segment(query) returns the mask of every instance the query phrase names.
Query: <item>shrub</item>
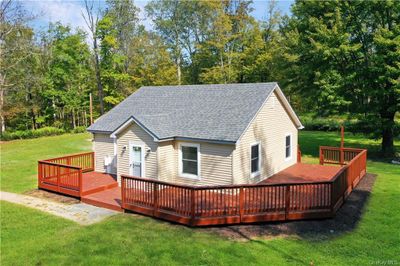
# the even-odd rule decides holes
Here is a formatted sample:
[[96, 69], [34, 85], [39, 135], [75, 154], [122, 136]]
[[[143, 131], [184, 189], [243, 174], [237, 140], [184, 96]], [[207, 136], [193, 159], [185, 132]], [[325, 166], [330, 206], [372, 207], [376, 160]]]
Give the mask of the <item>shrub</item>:
[[23, 139], [36, 138], [44, 136], [50, 136], [64, 134], [66, 130], [53, 127], [45, 127], [35, 130], [20, 130], [12, 132], [4, 132], [1, 136], [1, 140], [5, 141], [17, 139]]
[[86, 132], [86, 127], [84, 126], [81, 126], [77, 127], [70, 132], [74, 133], [82, 133]]
[[[358, 120], [354, 119], [352, 120], [348, 120], [337, 118], [327, 118], [306, 116], [302, 116], [301, 119], [302, 123], [306, 130], [315, 131], [338, 131], [341, 125], [345, 126], [346, 131], [354, 133], [361, 133], [369, 135], [376, 133], [377, 128], [375, 123], [365, 120]], [[400, 123], [396, 121], [395, 123], [394, 134], [396, 137], [400, 132]]]

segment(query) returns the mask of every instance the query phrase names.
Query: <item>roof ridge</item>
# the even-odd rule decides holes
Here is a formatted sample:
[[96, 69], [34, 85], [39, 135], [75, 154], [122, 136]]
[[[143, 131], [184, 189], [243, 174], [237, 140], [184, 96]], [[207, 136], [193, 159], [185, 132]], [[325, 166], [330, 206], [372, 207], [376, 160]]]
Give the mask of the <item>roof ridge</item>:
[[275, 85], [279, 83], [275, 81], [272, 82], [265, 82], [245, 83], [227, 83], [199, 84], [187, 84], [175, 85], [177, 84], [169, 85], [152, 85], [144, 86], [140, 87], [137, 91], [143, 88], [147, 88], [152, 87], [156, 88], [169, 87], [175, 87], [173, 88], [182, 87], [202, 87], [211, 86], [209, 87], [216, 86], [235, 86], [240, 85], [238, 86], [249, 85]]

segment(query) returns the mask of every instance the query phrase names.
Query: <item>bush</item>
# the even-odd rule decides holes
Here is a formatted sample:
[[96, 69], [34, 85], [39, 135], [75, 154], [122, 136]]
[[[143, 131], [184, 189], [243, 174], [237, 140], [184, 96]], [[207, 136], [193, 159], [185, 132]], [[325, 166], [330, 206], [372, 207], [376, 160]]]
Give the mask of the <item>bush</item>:
[[45, 127], [35, 130], [20, 130], [12, 132], [4, 132], [1, 136], [1, 140], [5, 141], [17, 139], [23, 139], [36, 138], [44, 136], [49, 136], [60, 135], [66, 133], [65, 129], [61, 129], [53, 127]]
[[70, 132], [74, 133], [82, 133], [86, 132], [86, 127], [84, 126], [81, 126], [77, 127]]
[[[340, 126], [343, 125], [346, 131], [354, 133], [360, 133], [372, 135], [376, 132], [377, 128], [376, 124], [370, 121], [352, 119], [354, 120], [348, 120], [337, 118], [326, 118], [306, 116], [301, 116], [301, 121], [306, 130], [315, 131], [336, 131], [340, 130]], [[396, 121], [395, 123], [394, 134], [396, 137], [400, 132], [400, 123]]]

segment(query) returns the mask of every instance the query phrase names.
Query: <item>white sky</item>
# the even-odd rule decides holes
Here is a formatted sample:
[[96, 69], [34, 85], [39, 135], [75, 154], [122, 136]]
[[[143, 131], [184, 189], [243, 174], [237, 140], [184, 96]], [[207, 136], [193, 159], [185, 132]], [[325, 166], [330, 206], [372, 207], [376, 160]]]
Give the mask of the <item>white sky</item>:
[[[31, 26], [37, 29], [46, 29], [50, 21], [51, 22], [55, 22], [59, 21], [63, 24], [67, 24], [74, 28], [78, 27], [82, 29], [86, 30], [86, 25], [81, 13], [84, 11], [84, 4], [83, 0], [69, 0], [65, 1], [59, 0], [19, 0], [24, 5], [28, 12], [30, 12], [38, 16], [35, 20], [31, 22]], [[255, 0], [253, 4], [254, 9], [253, 14], [258, 20], [265, 19], [268, 0]], [[147, 4], [148, 0], [138, 0], [133, 3], [140, 8], [139, 18], [148, 30], [152, 28], [152, 22], [145, 16], [144, 7]], [[278, 1], [277, 7], [283, 12], [287, 14], [290, 13], [290, 6], [293, 2], [293, 0], [286, 0], [284, 1]], [[105, 0], [98, 0], [97, 5], [104, 8], [105, 4]]]

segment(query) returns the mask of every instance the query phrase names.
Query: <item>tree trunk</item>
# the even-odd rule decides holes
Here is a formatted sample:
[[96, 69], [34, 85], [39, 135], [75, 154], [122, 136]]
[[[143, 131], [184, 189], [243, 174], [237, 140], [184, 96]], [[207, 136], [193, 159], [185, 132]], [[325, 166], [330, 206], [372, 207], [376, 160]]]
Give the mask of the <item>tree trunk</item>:
[[394, 156], [395, 152], [394, 145], [394, 130], [395, 124], [394, 119], [395, 113], [383, 112], [385, 113], [381, 113], [382, 124], [383, 126], [382, 135], [382, 139], [381, 148], [383, 155], [388, 156]]
[[177, 73], [178, 85], [181, 85], [181, 72], [180, 61], [180, 57], [178, 57], [177, 60], [176, 65], [177, 69]]
[[104, 114], [104, 103], [103, 99], [104, 97], [103, 92], [103, 88], [101, 79], [101, 75], [100, 62], [98, 52], [98, 48], [97, 41], [96, 37], [94, 37], [93, 44], [94, 48], [95, 64], [96, 79], [97, 83], [98, 93], [100, 107], [100, 111], [101, 115]]
[[1, 133], [5, 132], [5, 119], [3, 111], [4, 101], [4, 92], [3, 88], [0, 88], [0, 117], [1, 129]]
[[4, 107], [4, 90], [5, 80], [5, 76], [3, 76], [0, 72], [0, 118], [1, 128], [1, 132], [2, 134], [5, 130], [5, 119], [3, 111]]
[[73, 107], [72, 109], [72, 115], [73, 127], [75, 130], [76, 126], [76, 122], [75, 111]]

